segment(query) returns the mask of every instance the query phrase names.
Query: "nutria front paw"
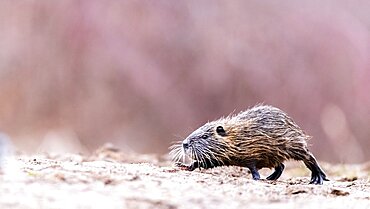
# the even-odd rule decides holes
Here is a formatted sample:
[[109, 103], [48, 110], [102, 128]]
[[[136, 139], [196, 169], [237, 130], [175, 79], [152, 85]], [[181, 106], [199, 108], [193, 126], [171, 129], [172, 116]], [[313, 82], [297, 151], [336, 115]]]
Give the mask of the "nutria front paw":
[[181, 169], [182, 170], [189, 170], [189, 166], [181, 162], [177, 162], [176, 161], [175, 166]]

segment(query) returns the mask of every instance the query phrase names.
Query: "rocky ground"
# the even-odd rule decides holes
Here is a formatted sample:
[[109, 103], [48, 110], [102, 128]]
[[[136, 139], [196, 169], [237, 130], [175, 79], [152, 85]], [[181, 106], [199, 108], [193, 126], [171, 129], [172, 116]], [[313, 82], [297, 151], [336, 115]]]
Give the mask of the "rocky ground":
[[[207, 170], [183, 171], [173, 166], [167, 159], [148, 155], [140, 155], [124, 153], [112, 147], [103, 147], [90, 156], [68, 154], [64, 155], [55, 155], [47, 154], [34, 156], [16, 155], [13, 160], [7, 161], [0, 174], [0, 208], [357, 208], [370, 208], [370, 163], [358, 165], [339, 165], [321, 164], [331, 180], [321, 186], [309, 185], [309, 173], [302, 163], [296, 162], [287, 163], [286, 169], [279, 181], [253, 181], [247, 169], [235, 167], [223, 167]], [[262, 176], [268, 175], [271, 171], [266, 169], [261, 171]]]

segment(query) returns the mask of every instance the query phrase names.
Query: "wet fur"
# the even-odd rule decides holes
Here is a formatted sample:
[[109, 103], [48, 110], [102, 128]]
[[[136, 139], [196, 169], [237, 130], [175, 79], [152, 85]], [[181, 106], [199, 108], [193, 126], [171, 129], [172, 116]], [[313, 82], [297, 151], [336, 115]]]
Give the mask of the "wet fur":
[[258, 170], [262, 168], [274, 168], [275, 172], [268, 177], [269, 180], [275, 180], [279, 178], [285, 166], [283, 162], [290, 159], [297, 160], [302, 160], [305, 164], [312, 172], [311, 184], [322, 184], [323, 180], [327, 180], [325, 174], [319, 166], [315, 158], [309, 151], [307, 145], [307, 140], [311, 137], [304, 133], [300, 127], [285, 113], [279, 109], [271, 106], [259, 105], [238, 114], [207, 123], [192, 133], [181, 144], [173, 145], [171, 153], [177, 162], [186, 155], [195, 160], [191, 165], [186, 166], [187, 170], [193, 170], [197, 168], [210, 168], [218, 166], [229, 165], [245, 167], [249, 168], [254, 179], [260, 179]]

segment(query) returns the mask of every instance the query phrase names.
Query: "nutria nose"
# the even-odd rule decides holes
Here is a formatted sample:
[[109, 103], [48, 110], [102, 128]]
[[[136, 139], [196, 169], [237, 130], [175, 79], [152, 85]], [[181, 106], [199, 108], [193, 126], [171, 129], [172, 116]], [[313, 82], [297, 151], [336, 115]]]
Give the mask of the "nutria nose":
[[182, 143], [182, 145], [184, 149], [188, 149], [189, 148], [189, 144], [187, 140], [184, 140]]

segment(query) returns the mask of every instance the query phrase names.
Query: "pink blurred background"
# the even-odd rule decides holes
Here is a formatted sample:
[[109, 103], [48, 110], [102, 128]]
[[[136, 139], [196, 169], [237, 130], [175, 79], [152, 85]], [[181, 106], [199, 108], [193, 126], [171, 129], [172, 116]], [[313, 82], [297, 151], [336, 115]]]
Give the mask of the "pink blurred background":
[[362, 162], [370, 160], [370, 55], [370, 1], [283, 1], [185, 1], [65, 1], [0, 1], [0, 130], [11, 136], [18, 149], [28, 152], [90, 152], [108, 141], [123, 149], [143, 153], [166, 153], [171, 142], [185, 137], [196, 128], [206, 122], [234, 112], [238, 112], [261, 102], [279, 107], [288, 113], [312, 138], [312, 152], [321, 160], [332, 162]]

